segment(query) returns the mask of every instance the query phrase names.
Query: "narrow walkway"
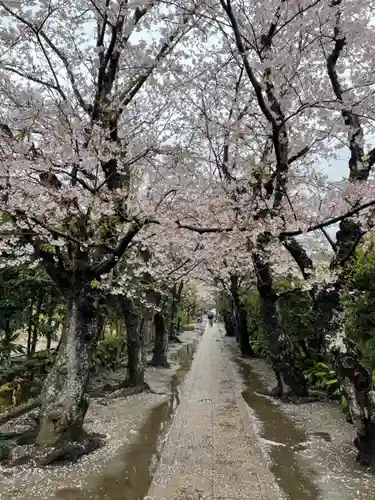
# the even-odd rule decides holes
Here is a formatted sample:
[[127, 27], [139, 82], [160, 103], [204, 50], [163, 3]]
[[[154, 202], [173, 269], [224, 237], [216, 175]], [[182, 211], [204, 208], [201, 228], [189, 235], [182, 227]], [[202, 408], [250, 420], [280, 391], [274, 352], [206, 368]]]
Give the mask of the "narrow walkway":
[[228, 499], [276, 500], [280, 494], [257, 442], [249, 410], [241, 395], [237, 372], [221, 334], [216, 325], [212, 328], [207, 327], [184, 385], [182, 399], [163, 450], [161, 459], [148, 495], [145, 500], [197, 500]]

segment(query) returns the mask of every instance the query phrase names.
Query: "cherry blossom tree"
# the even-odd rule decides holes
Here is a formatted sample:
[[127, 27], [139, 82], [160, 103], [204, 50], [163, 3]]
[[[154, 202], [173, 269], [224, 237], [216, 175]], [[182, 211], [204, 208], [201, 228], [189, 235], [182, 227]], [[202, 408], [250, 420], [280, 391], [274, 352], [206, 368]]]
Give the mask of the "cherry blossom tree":
[[[86, 395], [91, 349], [96, 339], [98, 321], [106, 295], [117, 294], [127, 326], [130, 367], [126, 384], [144, 387], [144, 333], [155, 316], [158, 332], [157, 363], [166, 364], [168, 324], [160, 306], [167, 290], [172, 291], [172, 319], [184, 275], [204, 275], [224, 287], [232, 301], [242, 354], [251, 355], [244, 309], [239, 292], [241, 281], [255, 277], [270, 341], [269, 351], [278, 382], [274, 394], [306, 396], [308, 388], [279, 315], [275, 277], [293, 262], [306, 281], [317, 311], [317, 335], [322, 338], [340, 328], [340, 295], [345, 286], [345, 269], [366, 229], [372, 227], [374, 200], [370, 172], [375, 160], [374, 146], [365, 142], [372, 134], [374, 84], [370, 64], [374, 42], [371, 0], [297, 0], [172, 2], [95, 0], [73, 2], [0, 0], [0, 12], [5, 25], [0, 32], [1, 154], [0, 178], [1, 252], [8, 260], [42, 263], [68, 303], [67, 327], [56, 362], [43, 388], [40, 422], [34, 434], [38, 443], [59, 445], [83, 439], [82, 423], [89, 403]], [[306, 244], [306, 234], [319, 232], [334, 251], [331, 275], [321, 277]], [[349, 180], [330, 183], [320, 166], [338, 158], [344, 144], [348, 153]], [[341, 377], [359, 433], [367, 423], [354, 399], [359, 395], [351, 376]], [[338, 223], [341, 227], [334, 242], [325, 228]], [[372, 385], [366, 394], [366, 410], [372, 410]], [[332, 300], [328, 315], [320, 314], [323, 301]], [[337, 356], [338, 372], [343, 372], [342, 357]]]
[[131, 391], [151, 390], [144, 378], [147, 361], [147, 349], [149, 345], [150, 331], [154, 325], [155, 333], [153, 354], [151, 365], [161, 367], [169, 367], [167, 355], [169, 342], [180, 342], [177, 337], [178, 329], [178, 310], [182, 297], [184, 286], [184, 281], [194, 274], [195, 269], [201, 264], [202, 260], [201, 250], [194, 238], [183, 238], [184, 234], [180, 233], [178, 238], [175, 230], [168, 232], [159, 223], [148, 227], [141, 236], [133, 241], [126, 257], [119, 265], [115, 277], [107, 288], [108, 294], [118, 298], [123, 314], [128, 336], [128, 370], [127, 377], [124, 383], [126, 395]]
[[[372, 222], [374, 202], [370, 172], [375, 160], [373, 145], [365, 146], [365, 136], [371, 137], [373, 126], [373, 78], [368, 62], [371, 58], [374, 36], [371, 1], [360, 2], [336, 0], [330, 2], [273, 0], [265, 2], [243, 2], [222, 0], [208, 9], [219, 28], [222, 44], [220, 54], [228, 54], [212, 86], [197, 89], [194, 99], [204, 119], [200, 129], [205, 138], [206, 159], [220, 178], [223, 191], [215, 207], [207, 200], [211, 217], [186, 221], [181, 226], [201, 234], [230, 232], [245, 239], [254, 264], [265, 320], [271, 339], [270, 352], [278, 379], [277, 394], [289, 390], [300, 395], [306, 395], [306, 384], [293, 359], [293, 348], [282, 328], [277, 308], [278, 300], [272, 272], [273, 244], [278, 241], [292, 256], [305, 279], [316, 284], [310, 289], [318, 314], [317, 331], [335, 336], [341, 324], [340, 295], [345, 286], [345, 273], [340, 270], [349, 265], [357, 245]], [[351, 369], [345, 368], [347, 359], [338, 356], [338, 373], [344, 390], [349, 396], [350, 411], [359, 430], [360, 461], [368, 461], [369, 422], [365, 414], [372, 414], [372, 383], [364, 391], [355, 381], [356, 370], [367, 380], [366, 371], [351, 348], [347, 355]], [[319, 281], [313, 261], [296, 236], [316, 230], [322, 231], [334, 252], [331, 276]], [[328, 182], [315, 165], [335, 159], [343, 144], [349, 152], [349, 179], [343, 183]], [[325, 228], [334, 223], [340, 223], [335, 242]], [[355, 401], [365, 396], [365, 410], [361, 410]], [[331, 301], [326, 314], [321, 314], [323, 301]]]
[[[195, 217], [192, 212], [179, 226], [205, 234], [235, 232], [235, 236], [243, 239], [254, 263], [266, 321], [272, 340], [271, 353], [279, 379], [278, 392], [283, 392], [291, 382], [295, 393], [306, 394], [306, 387], [302, 375], [294, 365], [292, 349], [282, 330], [277, 309], [277, 299], [272, 276], [272, 243], [278, 241], [288, 250], [306, 279], [317, 278], [312, 261], [296, 236], [305, 232], [320, 230], [327, 236], [336, 253], [335, 266], [344, 264], [350, 257], [363, 233], [358, 225], [346, 219], [367, 211], [374, 203], [371, 193], [371, 181], [363, 186], [374, 160], [373, 148], [365, 152], [364, 137], [365, 131], [370, 135], [372, 126], [373, 82], [367, 63], [374, 34], [371, 22], [371, 2], [348, 2], [334, 1], [327, 3], [319, 1], [295, 2], [272, 0], [268, 2], [240, 2], [223, 0], [216, 4], [209, 4], [209, 15], [219, 27], [215, 44], [216, 63], [210, 74], [214, 81], [198, 80], [188, 98], [197, 112], [188, 116], [196, 136], [200, 134], [200, 144], [195, 150], [195, 159], [205, 164], [207, 187], [202, 183]], [[334, 160], [337, 155], [337, 144], [347, 144], [350, 152], [348, 187], [329, 183], [319, 168], [318, 162]], [[337, 316], [338, 282], [333, 274], [328, 287], [335, 281], [330, 320], [324, 325], [334, 330], [331, 318]], [[335, 244], [324, 228], [339, 221], [341, 229]], [[344, 87], [340, 81], [339, 72], [343, 73]]]
[[[170, 126], [174, 110], [172, 74], [179, 60], [189, 54], [188, 46], [180, 43], [196, 24], [196, 6], [183, 3], [183, 10], [178, 3], [168, 7], [152, 1], [134, 2], [107, 0], [85, 0], [63, 3], [43, 0], [14, 2], [1, 0], [0, 7], [3, 24], [0, 34], [1, 150], [0, 185], [2, 221], [2, 254], [9, 257], [16, 244], [22, 243], [24, 250], [23, 260], [40, 261], [68, 301], [68, 327], [54, 367], [47, 379], [41, 397], [40, 421], [35, 433], [37, 443], [62, 446], [67, 442], [77, 442], [83, 437], [82, 424], [89, 402], [86, 392], [92, 347], [96, 340], [98, 315], [103, 301], [101, 286], [110, 283], [117, 265], [138, 233], [148, 224], [169, 191], [162, 182], [157, 188], [147, 188], [149, 178], [172, 176], [171, 162], [159, 162], [171, 150], [170, 139], [176, 132], [176, 123]], [[170, 54], [180, 42], [177, 60]], [[81, 447], [72, 447], [72, 453], [80, 453]]]

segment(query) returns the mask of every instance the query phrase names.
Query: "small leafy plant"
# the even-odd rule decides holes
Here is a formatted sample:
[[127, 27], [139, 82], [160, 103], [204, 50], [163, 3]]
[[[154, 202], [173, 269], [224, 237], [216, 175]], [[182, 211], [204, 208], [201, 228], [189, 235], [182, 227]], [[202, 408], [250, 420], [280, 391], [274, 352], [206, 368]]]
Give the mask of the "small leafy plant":
[[258, 356], [262, 358], [266, 358], [268, 354], [268, 351], [267, 344], [264, 338], [263, 338], [257, 337], [259, 338], [250, 339], [252, 347], [254, 351]]
[[121, 353], [124, 347], [124, 340], [122, 337], [112, 336], [108, 336], [96, 346], [93, 355], [93, 367], [94, 371], [98, 369], [103, 368], [111, 370], [115, 370], [117, 366], [118, 358], [119, 353]]
[[10, 364], [11, 356], [15, 354], [25, 354], [25, 348], [17, 343], [18, 336], [18, 332], [0, 332], [0, 365], [3, 370], [8, 368]]
[[4, 440], [0, 439], [0, 462], [3, 461], [5, 461], [10, 455], [12, 447], [9, 442], [8, 442]]
[[313, 387], [320, 389], [326, 392], [332, 397], [340, 397], [340, 389], [335, 370], [333, 368], [329, 363], [322, 361], [314, 361], [312, 366], [304, 372], [306, 378]]

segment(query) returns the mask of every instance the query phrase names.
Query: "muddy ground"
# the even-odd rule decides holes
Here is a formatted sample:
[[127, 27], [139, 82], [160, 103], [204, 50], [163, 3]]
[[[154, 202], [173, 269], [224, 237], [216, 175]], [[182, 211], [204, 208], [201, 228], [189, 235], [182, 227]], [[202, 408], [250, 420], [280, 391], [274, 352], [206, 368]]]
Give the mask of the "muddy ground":
[[[190, 366], [195, 348], [200, 336], [199, 332], [186, 332], [180, 335], [182, 343], [170, 345], [169, 356], [171, 367], [167, 369], [149, 367], [146, 372], [146, 380], [154, 390], [163, 394], [146, 393], [123, 398], [112, 399], [106, 398], [93, 398], [85, 422], [86, 430], [107, 434], [106, 443], [104, 447], [74, 463], [41, 468], [32, 468], [28, 466], [12, 467], [0, 466], [0, 500], [42, 500], [49, 499], [72, 500], [100, 500], [104, 499], [119, 500], [137, 500], [146, 495], [157, 462], [162, 436], [171, 419], [179, 397], [179, 387]], [[125, 373], [118, 372], [109, 376], [113, 382], [123, 380]], [[16, 421], [11, 424], [14, 430]]]
[[290, 404], [259, 394], [259, 391], [275, 386], [275, 379], [270, 365], [264, 360], [259, 359], [249, 360], [240, 360], [233, 345], [233, 354], [237, 361], [240, 375], [243, 383], [243, 396], [252, 414], [257, 420], [258, 433], [264, 452], [268, 457], [270, 468], [284, 492], [290, 500], [375, 500], [375, 467], [366, 468], [355, 462], [357, 451], [353, 444], [355, 433], [354, 427], [348, 423], [336, 402], [325, 401], [303, 404]]
[[[148, 368], [146, 378], [151, 387], [165, 395], [145, 394], [111, 400], [94, 398], [90, 407], [86, 422], [88, 430], [107, 434], [106, 446], [72, 464], [42, 469], [0, 467], [0, 500], [43, 500], [47, 499], [74, 500], [141, 500], [146, 496], [159, 460], [161, 450], [176, 408], [179, 403], [180, 389], [185, 376], [189, 370], [197, 343], [200, 336], [198, 332], [181, 334], [182, 343], [171, 346], [169, 357], [173, 364], [170, 369]], [[288, 404], [260, 394], [265, 389], [275, 384], [272, 370], [265, 360], [241, 360], [235, 340], [222, 337], [222, 341], [228, 345], [238, 368], [238, 382], [247, 405], [263, 454], [285, 497], [291, 500], [375, 500], [375, 478], [374, 467], [366, 469], [355, 462], [356, 451], [353, 445], [354, 429], [346, 420], [337, 403], [324, 401], [305, 404]], [[124, 376], [123, 372], [110, 376], [113, 381]]]

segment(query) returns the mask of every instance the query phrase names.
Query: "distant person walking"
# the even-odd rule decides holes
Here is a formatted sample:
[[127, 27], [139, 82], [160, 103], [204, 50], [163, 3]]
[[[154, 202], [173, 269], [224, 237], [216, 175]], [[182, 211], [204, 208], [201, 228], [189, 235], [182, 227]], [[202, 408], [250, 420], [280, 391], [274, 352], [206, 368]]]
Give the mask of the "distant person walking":
[[210, 327], [213, 327], [214, 319], [214, 315], [213, 311], [209, 311], [207, 314], [207, 315], [209, 322]]

